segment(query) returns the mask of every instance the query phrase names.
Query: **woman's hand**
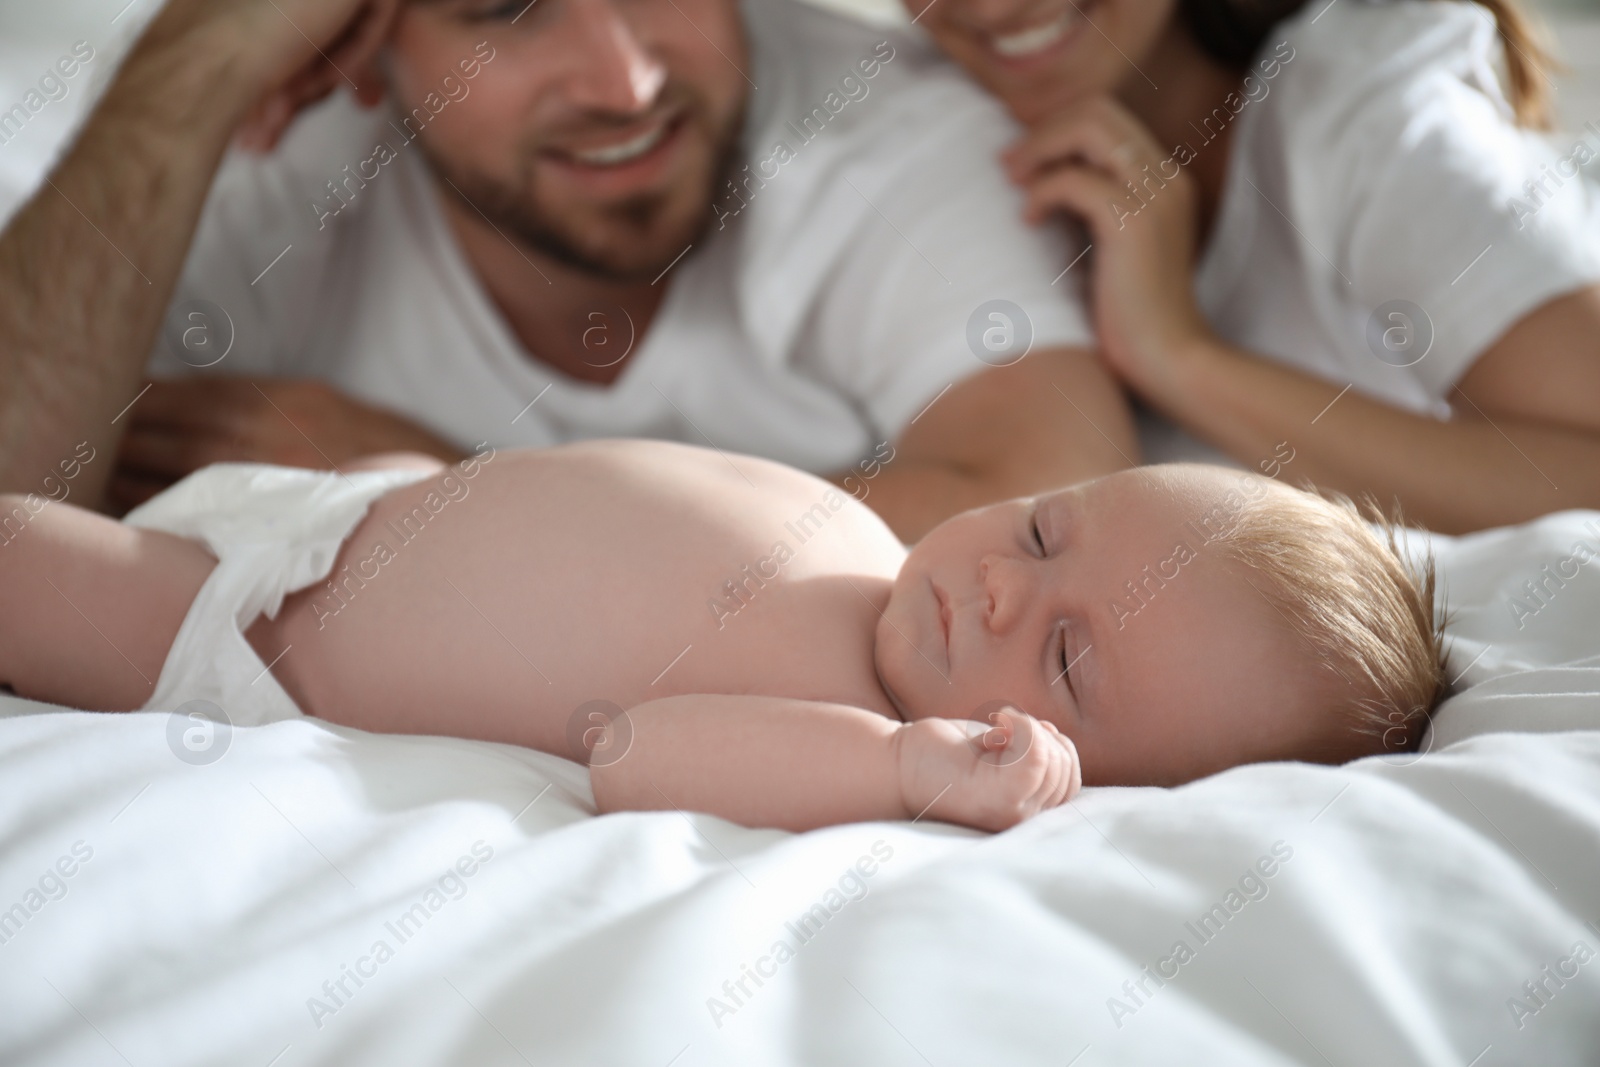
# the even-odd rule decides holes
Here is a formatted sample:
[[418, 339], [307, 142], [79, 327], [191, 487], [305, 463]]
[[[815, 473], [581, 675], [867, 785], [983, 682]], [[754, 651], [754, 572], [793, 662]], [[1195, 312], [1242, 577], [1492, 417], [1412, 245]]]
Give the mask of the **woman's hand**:
[[968, 722], [936, 718], [922, 719], [902, 727], [895, 738], [901, 797], [909, 812], [988, 831], [1001, 831], [1073, 798], [1081, 787], [1081, 772], [1075, 747], [1050, 724], [1009, 708], [991, 714], [992, 727], [976, 737], [969, 737]]
[[1082, 102], [1035, 129], [1003, 155], [1012, 180], [1027, 190], [1029, 220], [1037, 223], [1060, 211], [1081, 219], [1090, 233], [1094, 316], [1103, 356], [1119, 376], [1154, 402], [1175, 391], [1215, 337], [1195, 303], [1192, 290], [1199, 196], [1195, 182], [1130, 112], [1107, 96]]

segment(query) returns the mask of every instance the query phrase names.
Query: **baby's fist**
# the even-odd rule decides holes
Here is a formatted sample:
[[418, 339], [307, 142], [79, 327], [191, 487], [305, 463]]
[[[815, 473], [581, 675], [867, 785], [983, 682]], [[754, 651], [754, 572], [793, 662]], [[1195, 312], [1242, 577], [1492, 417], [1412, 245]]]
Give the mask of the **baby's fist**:
[[908, 811], [989, 831], [1004, 830], [1036, 814], [1070, 800], [1081, 789], [1081, 772], [1075, 746], [1052, 726], [1009, 706], [988, 716], [991, 726], [976, 737], [969, 736], [968, 723], [944, 719], [926, 719], [907, 725], [900, 733], [899, 767], [902, 798]]

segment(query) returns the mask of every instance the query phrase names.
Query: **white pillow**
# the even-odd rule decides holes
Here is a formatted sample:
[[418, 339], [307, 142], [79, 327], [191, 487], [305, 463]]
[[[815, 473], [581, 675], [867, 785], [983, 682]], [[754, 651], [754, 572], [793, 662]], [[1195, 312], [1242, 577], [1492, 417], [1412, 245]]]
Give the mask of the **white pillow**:
[[1455, 692], [1438, 710], [1427, 744], [1435, 748], [1478, 734], [1508, 731], [1545, 732], [1600, 728], [1600, 511], [1569, 511], [1550, 515], [1522, 526], [1501, 528], [1461, 537], [1410, 537], [1408, 546], [1416, 559], [1424, 540], [1431, 542], [1438, 570], [1440, 595], [1447, 610], [1447, 671]]

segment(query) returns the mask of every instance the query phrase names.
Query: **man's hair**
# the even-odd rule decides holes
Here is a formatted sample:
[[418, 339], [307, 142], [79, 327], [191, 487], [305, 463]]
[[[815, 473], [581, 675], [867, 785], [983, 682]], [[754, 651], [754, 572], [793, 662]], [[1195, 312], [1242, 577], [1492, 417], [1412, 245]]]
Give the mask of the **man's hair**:
[[1225, 554], [1248, 569], [1250, 580], [1347, 693], [1337, 710], [1350, 732], [1366, 741], [1370, 750], [1395, 752], [1416, 748], [1447, 688], [1443, 662], [1442, 614], [1435, 602], [1435, 569], [1431, 553], [1425, 553], [1416, 572], [1404, 556], [1401, 515], [1386, 516], [1370, 497], [1360, 505], [1339, 494], [1319, 494], [1274, 483], [1277, 490], [1241, 510], [1217, 542]]

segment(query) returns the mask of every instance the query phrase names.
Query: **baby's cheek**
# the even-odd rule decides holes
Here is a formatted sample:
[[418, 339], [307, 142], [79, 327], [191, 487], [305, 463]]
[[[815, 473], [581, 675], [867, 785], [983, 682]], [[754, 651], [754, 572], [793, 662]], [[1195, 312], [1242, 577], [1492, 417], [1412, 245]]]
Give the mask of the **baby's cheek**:
[[954, 685], [938, 684], [925, 696], [926, 715], [955, 720], [967, 720], [993, 726], [995, 713], [1004, 710], [1020, 710], [1032, 715], [1038, 715], [1033, 703], [997, 680], [990, 684], [987, 680], [976, 684], [964, 679], [956, 679]]
[[905, 655], [896, 654], [884, 657], [879, 666], [880, 682], [904, 721], [909, 722], [930, 718], [964, 718], [970, 708], [955, 699], [950, 687], [913, 649], [905, 648]]
[[[886, 693], [904, 721], [909, 722], [941, 716], [941, 710], [930, 701], [917, 685], [904, 683], [903, 675], [890, 671], [889, 676], [881, 679], [885, 684]], [[903, 672], [907, 666], [902, 663], [895, 663], [894, 666]]]

